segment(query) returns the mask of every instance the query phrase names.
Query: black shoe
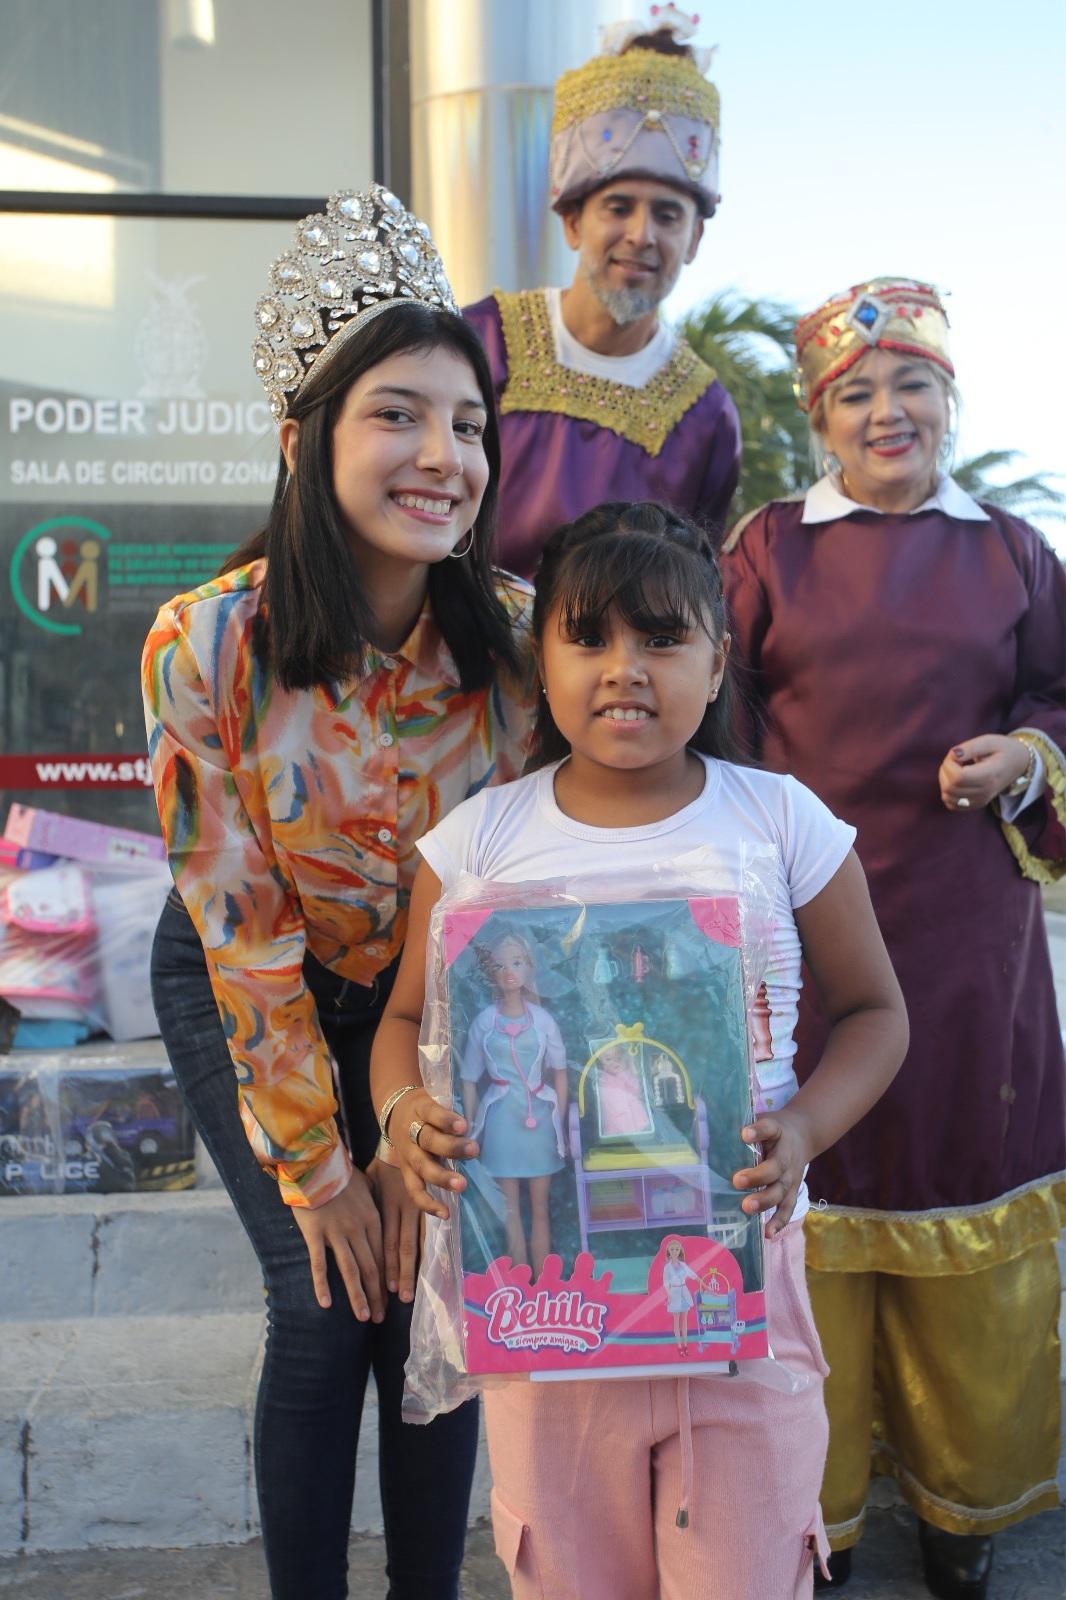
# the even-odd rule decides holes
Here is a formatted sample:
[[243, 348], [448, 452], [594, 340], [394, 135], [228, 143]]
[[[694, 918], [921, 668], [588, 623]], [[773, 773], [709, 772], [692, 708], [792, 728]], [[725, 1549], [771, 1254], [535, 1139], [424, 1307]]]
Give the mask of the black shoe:
[[986, 1600], [993, 1556], [993, 1540], [990, 1536], [956, 1535], [945, 1532], [925, 1522], [919, 1521], [919, 1536], [925, 1582], [930, 1592], [940, 1600]]
[[826, 1580], [816, 1559], [814, 1578], [814, 1586], [816, 1590], [822, 1590], [842, 1587], [848, 1580], [851, 1574], [852, 1560], [852, 1548], [847, 1548], [830, 1554], [827, 1564], [831, 1576]]

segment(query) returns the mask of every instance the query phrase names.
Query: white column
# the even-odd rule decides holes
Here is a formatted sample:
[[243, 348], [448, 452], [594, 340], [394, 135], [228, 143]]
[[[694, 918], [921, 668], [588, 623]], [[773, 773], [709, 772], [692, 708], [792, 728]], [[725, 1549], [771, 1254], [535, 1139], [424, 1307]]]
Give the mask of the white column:
[[642, 13], [640, 0], [411, 0], [412, 205], [429, 222], [459, 302], [470, 303], [497, 287], [510, 290], [570, 281], [574, 261], [562, 238], [561, 224], [548, 205], [548, 156], [554, 81], [561, 72], [578, 65], [596, 52], [600, 25]]

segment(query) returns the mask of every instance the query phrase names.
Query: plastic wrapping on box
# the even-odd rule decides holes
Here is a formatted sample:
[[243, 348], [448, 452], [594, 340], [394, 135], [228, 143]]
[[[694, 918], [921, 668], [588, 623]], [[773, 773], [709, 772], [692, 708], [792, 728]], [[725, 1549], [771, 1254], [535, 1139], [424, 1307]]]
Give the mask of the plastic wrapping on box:
[[24, 1052], [0, 1059], [0, 1198], [31, 1194], [138, 1192], [187, 1188], [195, 1184], [194, 1133], [169, 1064], [151, 1054], [140, 1060], [129, 1049], [85, 1049], [36, 1057]]
[[32, 871], [0, 866], [0, 994], [27, 1019], [77, 1021], [118, 1041], [155, 1036], [159, 1033], [150, 999], [149, 960], [153, 932], [172, 881], [166, 863], [146, 860], [130, 868], [94, 865], [63, 859]]
[[778, 861], [772, 849], [748, 851], [740, 883], [725, 881], [709, 852], [622, 880], [492, 885], [467, 877], [439, 901], [431, 920], [420, 1061], [428, 1092], [467, 1115], [481, 1154], [461, 1166], [469, 1182], [461, 1195], [443, 1194], [450, 1220], [428, 1219], [407, 1370], [404, 1416], [420, 1422], [455, 1407], [488, 1381], [728, 1374], [737, 1370], [783, 1390], [805, 1385], [773, 1360], [766, 1335], [761, 1218], [745, 1214], [731, 1175], [759, 1158], [739, 1137], [753, 1113], [759, 989], [769, 956]]

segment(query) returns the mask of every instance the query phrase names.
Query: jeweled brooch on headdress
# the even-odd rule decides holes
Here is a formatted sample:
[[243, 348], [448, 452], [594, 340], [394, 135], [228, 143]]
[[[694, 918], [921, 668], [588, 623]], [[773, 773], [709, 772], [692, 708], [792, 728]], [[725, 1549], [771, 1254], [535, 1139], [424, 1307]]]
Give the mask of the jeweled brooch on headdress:
[[280, 422], [311, 371], [319, 370], [357, 329], [389, 307], [411, 301], [456, 314], [458, 307], [427, 225], [413, 216], [390, 190], [374, 183], [366, 191], [342, 190], [330, 196], [324, 213], [311, 214], [298, 224], [293, 245], [275, 260], [270, 270], [271, 289], [256, 302], [256, 338], [252, 349], [255, 370], [266, 389], [274, 418]]
[[795, 332], [797, 364], [793, 385], [801, 408], [808, 412], [824, 391], [871, 349], [880, 348], [925, 359], [954, 377], [947, 339], [948, 319], [940, 296], [933, 286], [915, 279], [888, 276], [872, 279], [831, 297], [815, 311], [798, 320]]

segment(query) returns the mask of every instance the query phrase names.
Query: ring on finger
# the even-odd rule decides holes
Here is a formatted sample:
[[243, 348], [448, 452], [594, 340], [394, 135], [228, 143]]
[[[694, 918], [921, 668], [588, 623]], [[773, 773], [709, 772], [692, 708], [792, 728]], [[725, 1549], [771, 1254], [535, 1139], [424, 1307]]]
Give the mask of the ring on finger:
[[420, 1135], [425, 1125], [423, 1121], [414, 1118], [410, 1124], [409, 1131], [409, 1135], [412, 1142], [420, 1148]]
[[961, 797], [955, 802], [958, 809], [966, 810], [970, 808], [970, 800], [965, 797]]

